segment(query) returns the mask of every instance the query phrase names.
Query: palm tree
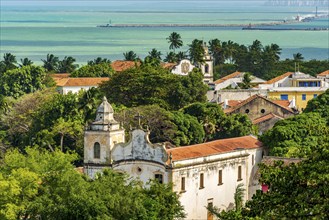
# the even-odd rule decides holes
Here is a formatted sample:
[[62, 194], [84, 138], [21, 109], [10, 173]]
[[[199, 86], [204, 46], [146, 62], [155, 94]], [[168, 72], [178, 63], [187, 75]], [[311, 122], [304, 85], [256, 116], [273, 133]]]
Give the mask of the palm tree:
[[304, 60], [304, 58], [301, 53], [298, 52], [297, 54], [293, 54], [293, 59], [295, 62], [299, 62]]
[[176, 33], [177, 32], [172, 32], [168, 38], [166, 38], [168, 41], [169, 44], [170, 42], [169, 49], [174, 49], [174, 53], [176, 48], [180, 48], [183, 44], [183, 40], [182, 42], [180, 34]]
[[73, 72], [77, 67], [78, 69], [78, 65], [73, 63], [76, 61], [75, 58], [74, 58], [70, 56], [69, 57], [65, 56], [63, 60], [58, 63], [59, 64], [58, 67], [58, 72], [63, 73], [68, 73]]
[[238, 45], [232, 41], [230, 40], [227, 42], [223, 42], [222, 46], [225, 59], [228, 59], [232, 65], [234, 58], [234, 54], [236, 53]]
[[172, 63], [176, 63], [178, 61], [177, 57], [177, 53], [176, 55], [175, 53], [171, 51], [172, 52], [167, 53], [167, 54], [164, 60], [166, 62]]
[[106, 63], [110, 64], [111, 62], [109, 59], [105, 58], [97, 57], [97, 58], [91, 61], [88, 61], [87, 64], [91, 66], [94, 65], [100, 64], [102, 63]]
[[189, 47], [189, 55], [192, 62], [193, 63], [197, 66], [198, 66], [204, 62], [203, 58], [204, 56], [205, 50], [204, 52], [203, 42], [202, 40], [194, 39], [190, 45], [188, 45]]
[[23, 59], [19, 59], [21, 60], [21, 64], [20, 65], [19, 63], [20, 67], [32, 65], [33, 63], [29, 58], [25, 58]]
[[3, 57], [3, 61], [0, 62], [3, 64], [5, 71], [17, 68], [16, 64], [17, 64], [16, 56], [10, 53], [5, 53]]
[[43, 66], [48, 72], [53, 71], [55, 71], [57, 69], [59, 62], [59, 58], [55, 56], [52, 54], [47, 54], [47, 56], [46, 60], [40, 59], [42, 60], [44, 64]]
[[129, 51], [124, 53], [123, 54], [126, 61], [136, 61], [138, 59], [137, 54], [133, 51]]
[[209, 43], [209, 49], [210, 53], [213, 57], [215, 61], [215, 65], [222, 63], [224, 63], [225, 60], [222, 55], [222, 46], [220, 40], [216, 39], [210, 40]]
[[149, 53], [150, 58], [158, 59], [159, 61], [163, 60], [161, 58], [162, 53], [159, 51], [157, 51], [154, 47]]
[[177, 62], [178, 62], [184, 59], [187, 59], [188, 57], [186, 52], [181, 51], [177, 53]]

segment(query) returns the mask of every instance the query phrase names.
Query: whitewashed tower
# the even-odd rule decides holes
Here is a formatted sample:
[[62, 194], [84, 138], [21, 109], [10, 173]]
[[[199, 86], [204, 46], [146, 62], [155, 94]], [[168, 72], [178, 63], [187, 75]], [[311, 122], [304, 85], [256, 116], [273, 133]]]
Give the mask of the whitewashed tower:
[[117, 143], [125, 142], [125, 131], [121, 127], [119, 123], [115, 120], [113, 116], [114, 112], [112, 107], [107, 100], [105, 96], [102, 102], [97, 109], [95, 121], [89, 124], [85, 130], [84, 137], [84, 172], [88, 175], [93, 178], [96, 172], [98, 172], [107, 167], [111, 167], [112, 159], [111, 161], [112, 156], [111, 153], [113, 146]]
[[213, 58], [209, 53], [208, 47], [207, 46], [205, 42], [203, 46], [204, 52], [204, 63], [200, 65], [201, 70], [204, 75], [204, 82], [207, 83], [212, 83], [213, 81]]

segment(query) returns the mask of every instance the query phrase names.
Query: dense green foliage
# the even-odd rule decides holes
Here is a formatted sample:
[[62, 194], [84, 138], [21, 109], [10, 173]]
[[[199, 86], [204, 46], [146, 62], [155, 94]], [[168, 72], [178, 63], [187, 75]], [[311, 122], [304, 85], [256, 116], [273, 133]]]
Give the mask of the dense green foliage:
[[110, 77], [114, 72], [114, 71], [110, 65], [109, 63], [105, 62], [101, 63], [92, 65], [87, 65], [82, 67], [75, 71], [71, 73], [70, 77]]
[[324, 142], [312, 147], [312, 154], [309, 155], [308, 158], [296, 164], [284, 165], [282, 161], [278, 161], [272, 166], [264, 164], [260, 166], [261, 182], [270, 186], [268, 193], [257, 192], [251, 201], [247, 202], [245, 212], [245, 216], [254, 217], [258, 217], [262, 219], [329, 219], [329, 190], [328, 186], [329, 178], [328, 174], [329, 164], [329, 136], [327, 136]]
[[24, 67], [9, 70], [0, 75], [0, 94], [7, 96], [11, 96], [17, 98], [24, 94], [29, 93], [36, 92], [34, 91], [40, 90], [48, 86], [53, 85], [48, 77], [50, 77], [46, 73], [42, 67], [34, 66], [22, 66]]
[[171, 185], [161, 184], [154, 182], [150, 182], [149, 186], [143, 187], [139, 181], [129, 179], [126, 175], [109, 170], [105, 170], [102, 175], [98, 175], [95, 180], [91, 180], [74, 169], [72, 162], [78, 158], [76, 154], [65, 154], [58, 150], [51, 152], [34, 148], [26, 148], [26, 154], [22, 154], [15, 150], [7, 152], [0, 168], [0, 219], [61, 219], [65, 220], [70, 219], [150, 219], [163, 219], [170, 220], [179, 217], [184, 217], [183, 207], [180, 205], [177, 194], [171, 191]]
[[106, 95], [111, 103], [132, 107], [142, 105], [158, 104], [158, 105], [167, 109], [176, 110], [196, 101], [205, 101], [206, 99], [205, 95], [207, 90], [207, 86], [203, 84], [202, 80], [203, 78], [201, 73], [196, 71], [191, 73], [185, 77], [172, 74], [167, 70], [160, 67], [152, 68], [148, 66], [130, 69], [120, 73], [114, 73], [110, 81], [104, 83], [100, 88]]
[[271, 155], [293, 157], [305, 157], [311, 154], [314, 147], [324, 142], [324, 140], [329, 134], [329, 117], [328, 110], [329, 106], [328, 101], [328, 91], [327, 91], [316, 98], [310, 101], [307, 106], [305, 111], [300, 115], [277, 122], [273, 128], [260, 137], [264, 144], [269, 147]]

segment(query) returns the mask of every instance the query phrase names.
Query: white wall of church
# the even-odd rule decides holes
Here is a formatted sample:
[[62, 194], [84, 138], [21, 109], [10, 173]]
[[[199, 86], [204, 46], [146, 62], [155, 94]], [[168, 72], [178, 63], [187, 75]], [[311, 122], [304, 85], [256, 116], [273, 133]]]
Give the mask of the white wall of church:
[[154, 179], [156, 174], [161, 174], [163, 178], [163, 183], [167, 183], [169, 182], [168, 178], [168, 174], [164, 166], [159, 164], [155, 164], [154, 162], [140, 161], [124, 161], [113, 165], [113, 169], [119, 171], [128, 173], [131, 177], [141, 180], [144, 184], [148, 182], [150, 179]]
[[[250, 174], [255, 171], [256, 161], [261, 161], [261, 150], [252, 149], [254, 150], [248, 150], [236, 151], [218, 155], [210, 156], [203, 158], [198, 158], [188, 161], [177, 161], [174, 170], [173, 168], [172, 178], [174, 185], [173, 190], [179, 193], [181, 202], [184, 207], [186, 212], [188, 215], [186, 219], [207, 219], [207, 211], [205, 207], [211, 202], [215, 206], [221, 209], [230, 209], [234, 207], [234, 196], [235, 190], [238, 184], [242, 183], [246, 190], [244, 200], [248, 199], [250, 190], [249, 188]], [[182, 190], [182, 178], [185, 178], [185, 190]], [[221, 169], [222, 175], [222, 185], [219, 181], [219, 173]], [[241, 179], [238, 179], [239, 166], [241, 166]], [[202, 179], [201, 174], [203, 174], [204, 184], [202, 188], [200, 181]], [[252, 155], [255, 155], [254, 161], [255, 159], [254, 165], [252, 165]]]

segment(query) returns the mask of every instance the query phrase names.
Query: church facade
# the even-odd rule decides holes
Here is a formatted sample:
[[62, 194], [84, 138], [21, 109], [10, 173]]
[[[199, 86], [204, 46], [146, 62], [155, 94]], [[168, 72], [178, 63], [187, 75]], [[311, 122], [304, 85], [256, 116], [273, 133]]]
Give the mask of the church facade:
[[221, 209], [229, 209], [234, 207], [234, 194], [236, 187], [241, 183], [246, 191], [245, 192], [244, 200], [250, 199], [251, 197], [259, 187], [258, 183], [253, 178], [257, 169], [257, 165], [261, 160], [263, 153], [262, 143], [252, 136], [247, 136], [235, 138], [225, 139], [194, 145], [181, 147], [171, 148], [166, 147], [164, 143], [153, 144], [148, 140], [149, 131], [140, 128], [131, 131], [129, 141], [127, 143], [124, 137], [124, 132], [119, 123], [114, 120], [112, 107], [104, 97], [102, 104], [98, 107], [96, 119], [85, 129], [84, 146], [84, 172], [92, 178], [94, 178], [96, 173], [105, 168], [110, 168], [122, 172], [126, 172], [131, 176], [139, 179], [145, 183], [152, 179], [156, 179], [161, 183], [173, 182], [173, 190], [179, 194], [181, 203], [184, 207], [188, 219], [212, 219], [205, 207], [209, 205], [217, 207]]

